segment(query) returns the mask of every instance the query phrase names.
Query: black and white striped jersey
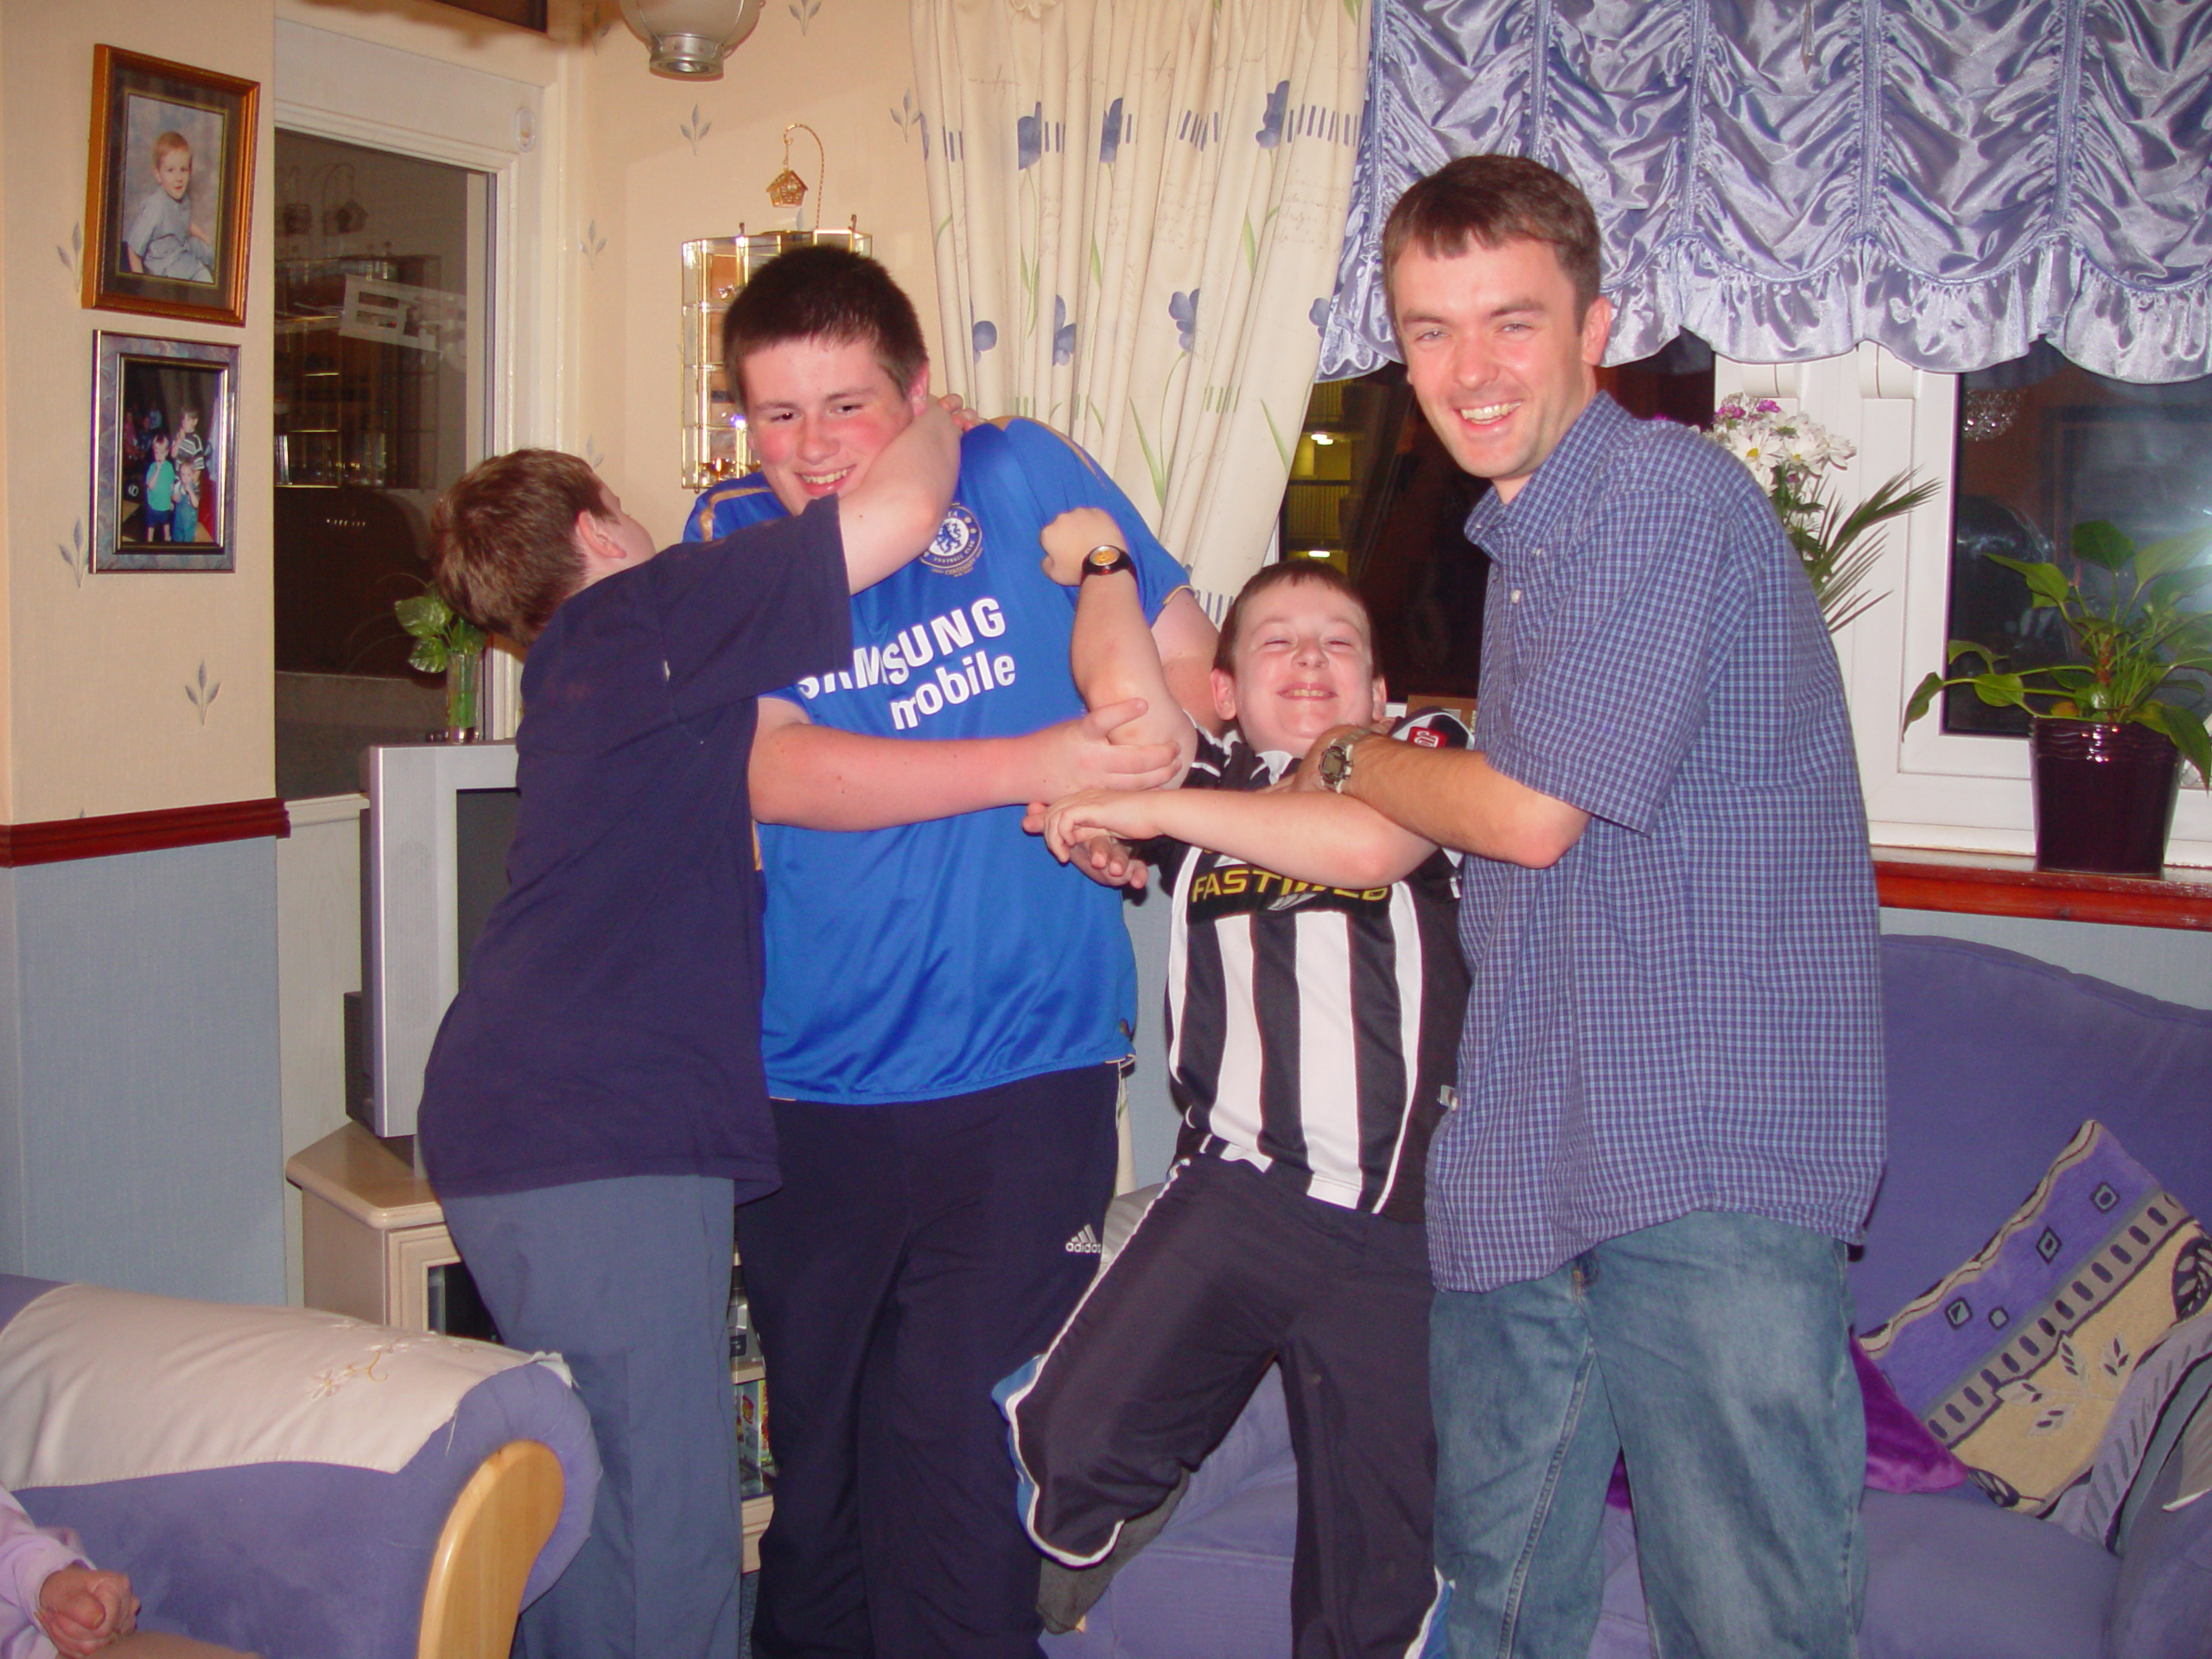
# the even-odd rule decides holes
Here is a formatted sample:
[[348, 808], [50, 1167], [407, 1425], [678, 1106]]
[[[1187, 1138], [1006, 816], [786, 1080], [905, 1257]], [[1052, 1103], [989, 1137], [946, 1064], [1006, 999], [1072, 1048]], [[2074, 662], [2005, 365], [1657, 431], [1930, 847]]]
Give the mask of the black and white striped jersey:
[[[1173, 902], [1166, 1009], [1171, 1090], [1185, 1121], [1178, 1152], [1247, 1161], [1319, 1200], [1402, 1220], [1422, 1217], [1427, 1147], [1453, 1071], [1469, 982], [1456, 938], [1457, 872], [1454, 856], [1439, 851], [1411, 875], [1392, 885], [1363, 891], [1314, 887], [1211, 851], [1160, 840], [1142, 849]], [[1287, 754], [1258, 754], [1233, 735], [1225, 746], [1205, 736], [1184, 788], [1265, 789], [1290, 766]], [[1427, 747], [1467, 747], [1468, 730], [1450, 713], [1432, 709], [1401, 723], [1393, 735]]]

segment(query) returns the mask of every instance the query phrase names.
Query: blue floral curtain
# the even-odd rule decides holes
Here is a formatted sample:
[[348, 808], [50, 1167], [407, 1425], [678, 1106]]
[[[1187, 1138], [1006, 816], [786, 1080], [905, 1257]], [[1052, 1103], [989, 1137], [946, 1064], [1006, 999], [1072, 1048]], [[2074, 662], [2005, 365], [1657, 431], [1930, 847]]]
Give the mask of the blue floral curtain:
[[2199, 0], [1376, 0], [1370, 102], [1336, 296], [1322, 342], [1322, 378], [1361, 374], [1394, 356], [1376, 245], [1389, 208], [1410, 181], [1457, 155], [1498, 150], [1529, 155], [1576, 178], [1596, 205], [1608, 247], [1605, 284], [1619, 311], [1609, 360], [1647, 356], [1685, 328], [1743, 362], [1790, 361], [1834, 356], [1870, 340], [1923, 369], [1963, 372], [2020, 356], [2040, 339], [2097, 373], [2151, 383], [2212, 374], [2212, 3]]

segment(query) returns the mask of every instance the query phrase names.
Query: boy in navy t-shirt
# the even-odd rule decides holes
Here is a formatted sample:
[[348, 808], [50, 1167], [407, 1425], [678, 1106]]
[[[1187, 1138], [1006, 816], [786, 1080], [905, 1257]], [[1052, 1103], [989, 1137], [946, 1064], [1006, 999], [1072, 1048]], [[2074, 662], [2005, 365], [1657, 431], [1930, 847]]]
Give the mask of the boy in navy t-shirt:
[[486, 461], [442, 499], [431, 524], [436, 580], [459, 610], [529, 646], [518, 749], [519, 806], [506, 894], [490, 916], [428, 1063], [420, 1122], [423, 1160], [454, 1239], [505, 1342], [565, 1355], [594, 1426], [603, 1470], [589, 1540], [556, 1585], [524, 1615], [525, 1651], [666, 1659], [735, 1652], [741, 1530], [725, 1323], [731, 1272], [734, 1203], [771, 1191], [779, 1178], [759, 1052], [760, 925], [747, 780], [758, 694], [849, 659], [849, 596], [921, 552], [944, 515], [957, 467], [953, 419], [931, 403], [887, 450], [861, 490], [795, 518], [661, 551], [581, 460], [538, 449]]

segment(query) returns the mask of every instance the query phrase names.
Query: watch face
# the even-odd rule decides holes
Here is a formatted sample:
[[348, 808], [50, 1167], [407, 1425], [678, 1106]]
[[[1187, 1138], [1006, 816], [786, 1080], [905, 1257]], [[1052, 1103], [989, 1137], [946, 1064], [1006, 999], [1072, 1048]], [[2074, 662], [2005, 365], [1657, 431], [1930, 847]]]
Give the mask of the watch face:
[[1092, 569], [1103, 573], [1122, 568], [1130, 561], [1125, 550], [1116, 547], [1103, 545], [1090, 550], [1085, 556], [1085, 563]]
[[1325, 749], [1319, 762], [1319, 770], [1321, 779], [1332, 789], [1339, 790], [1351, 773], [1351, 765], [1350, 745], [1345, 740], [1339, 738], [1332, 741]]

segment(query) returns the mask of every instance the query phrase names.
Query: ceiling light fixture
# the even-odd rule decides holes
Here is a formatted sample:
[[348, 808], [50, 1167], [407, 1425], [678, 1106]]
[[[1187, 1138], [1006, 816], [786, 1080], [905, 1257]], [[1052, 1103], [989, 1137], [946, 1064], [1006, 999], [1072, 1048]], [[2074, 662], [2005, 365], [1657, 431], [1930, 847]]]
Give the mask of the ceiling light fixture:
[[721, 78], [724, 58], [752, 32], [760, 19], [762, 0], [620, 0], [622, 12], [630, 27], [649, 45], [652, 73], [675, 79], [697, 80]]

